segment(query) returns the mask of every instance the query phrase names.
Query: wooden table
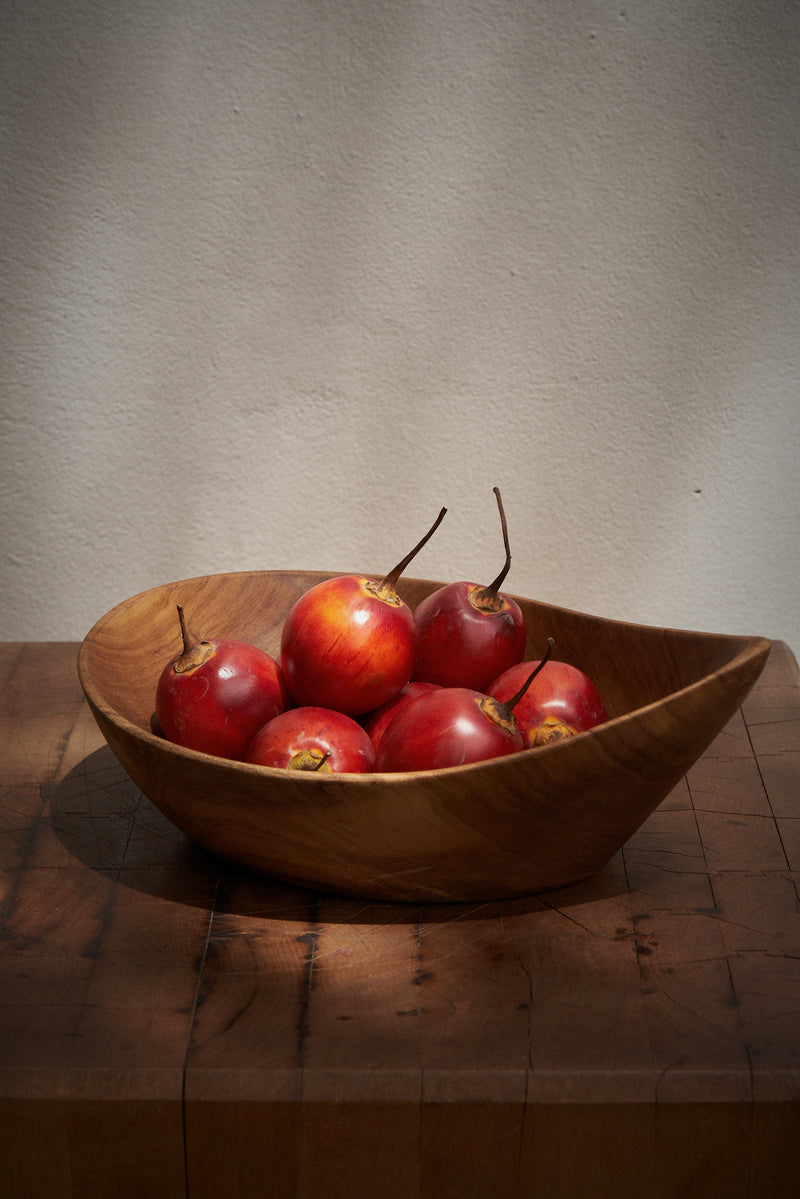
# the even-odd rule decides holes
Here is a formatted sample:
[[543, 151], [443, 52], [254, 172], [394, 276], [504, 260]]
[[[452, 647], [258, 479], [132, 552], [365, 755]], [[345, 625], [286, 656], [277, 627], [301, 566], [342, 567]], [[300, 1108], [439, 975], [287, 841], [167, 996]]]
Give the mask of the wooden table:
[[102, 741], [78, 688], [75, 644], [0, 645], [3, 766], [0, 818], [0, 1115], [3, 1138], [0, 1190], [2, 1196], [219, 1199], [264, 1196], [309, 1199], [517, 1199], [790, 1196], [797, 1192], [796, 1154], [800, 1146], [800, 680], [791, 652], [776, 642], [761, 681], [710, 750], [603, 872], [584, 885], [516, 902], [439, 906], [384, 905], [304, 892], [226, 867], [185, 840], [133, 786]]

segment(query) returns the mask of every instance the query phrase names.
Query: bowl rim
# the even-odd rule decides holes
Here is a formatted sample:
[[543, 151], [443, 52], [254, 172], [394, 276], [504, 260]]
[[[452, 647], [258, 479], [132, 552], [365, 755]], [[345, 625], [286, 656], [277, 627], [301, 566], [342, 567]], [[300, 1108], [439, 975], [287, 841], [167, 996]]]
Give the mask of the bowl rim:
[[[537, 747], [529, 747], [495, 758], [453, 766], [413, 771], [381, 772], [337, 772], [323, 773], [295, 771], [229, 759], [178, 745], [130, 720], [105, 701], [94, 682], [91, 671], [92, 642], [97, 633], [112, 620], [117, 612], [149, 594], [209, 579], [300, 574], [318, 581], [337, 577], [343, 572], [285, 569], [219, 572], [209, 575], [196, 575], [146, 588], [120, 601], [95, 621], [80, 644], [77, 661], [78, 677], [87, 702], [110, 723], [129, 736], [164, 751], [197, 763], [207, 761], [221, 767], [267, 779], [282, 780], [291, 772], [293, 782], [299, 785], [337, 787], [364, 787], [377, 782], [396, 786], [409, 781], [490, 771], [499, 764], [535, 758], [539, 760], [568, 752], [573, 745], [606, 729], [621, 727], [664, 703], [692, 693], [707, 685], [709, 681], [762, 656], [765, 660], [774, 641], [764, 636], [706, 632], [678, 627], [645, 624], [605, 617], [506, 592], [512, 599], [609, 625], [687, 638], [711, 638], [720, 643], [738, 644], [740, 649], [721, 666], [698, 679], [645, 704], [613, 717], [570, 738]], [[435, 580], [414, 578], [412, 582], [435, 587], [446, 585]], [[352, 571], [372, 578], [378, 575]]]

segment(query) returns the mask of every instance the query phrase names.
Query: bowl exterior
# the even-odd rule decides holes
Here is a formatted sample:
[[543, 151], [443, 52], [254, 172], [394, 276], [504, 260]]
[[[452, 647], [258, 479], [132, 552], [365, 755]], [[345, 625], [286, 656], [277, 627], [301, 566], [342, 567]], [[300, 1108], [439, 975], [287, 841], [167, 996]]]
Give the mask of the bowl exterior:
[[[763, 638], [739, 638], [626, 625], [520, 599], [532, 635], [531, 656], [535, 656], [536, 638], [554, 628], [564, 655], [597, 668], [611, 650], [614, 665], [596, 679], [609, 707], [610, 721], [567, 741], [467, 767], [394, 775], [310, 775], [229, 762], [172, 745], [150, 731], [148, 710], [152, 678], [170, 651], [163, 613], [180, 593], [209, 622], [228, 612], [233, 627], [213, 631], [259, 641], [270, 653], [292, 598], [326, 575], [299, 572], [260, 572], [185, 581], [136, 596], [101, 619], [81, 646], [79, 675], [92, 712], [113, 753], [143, 793], [184, 833], [223, 859], [298, 885], [371, 899], [411, 902], [466, 901], [510, 898], [569, 885], [601, 869], [661, 802], [732, 717], [762, 670], [771, 643]], [[408, 580], [409, 603], [440, 585], [426, 580]]]

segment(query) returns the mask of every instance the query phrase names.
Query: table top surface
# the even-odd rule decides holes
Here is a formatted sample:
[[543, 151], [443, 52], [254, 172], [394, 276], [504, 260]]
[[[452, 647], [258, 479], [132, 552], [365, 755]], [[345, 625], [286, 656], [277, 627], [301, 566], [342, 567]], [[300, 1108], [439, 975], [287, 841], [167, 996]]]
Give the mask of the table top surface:
[[511, 1103], [769, 1102], [800, 1099], [800, 685], [796, 662], [786, 646], [776, 642], [764, 672], [742, 708], [669, 797], [598, 876], [571, 888], [515, 901], [442, 905], [381, 904], [305, 891], [227, 866], [186, 840], [132, 784], [101, 738], [79, 688], [74, 643], [25, 643], [0, 646], [0, 680], [3, 759], [0, 811], [0, 1098], [114, 1098], [276, 1102], [481, 1101]]

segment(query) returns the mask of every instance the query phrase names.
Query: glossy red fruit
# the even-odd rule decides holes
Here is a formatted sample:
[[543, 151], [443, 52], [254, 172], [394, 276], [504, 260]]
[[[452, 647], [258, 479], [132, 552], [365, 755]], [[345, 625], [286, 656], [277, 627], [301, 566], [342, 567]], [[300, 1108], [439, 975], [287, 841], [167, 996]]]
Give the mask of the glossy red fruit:
[[159, 729], [168, 740], [185, 747], [233, 760], [241, 761], [254, 734], [262, 725], [288, 707], [289, 699], [279, 665], [270, 655], [248, 643], [230, 639], [196, 640], [189, 635], [182, 607], [177, 605], [183, 644], [183, 651], [164, 668], [157, 684], [155, 714]]
[[353, 716], [363, 715], [389, 700], [409, 681], [416, 659], [418, 636], [414, 615], [397, 593], [396, 585], [403, 570], [433, 534], [447, 511], [442, 508], [436, 521], [418, 545], [381, 581], [358, 574], [340, 576], [318, 583], [298, 599], [284, 621], [281, 645], [281, 663], [286, 685], [296, 705], [328, 707]]
[[315, 706], [306, 706], [289, 710], [275, 717], [257, 732], [247, 752], [246, 761], [255, 764], [305, 771], [362, 773], [372, 771], [374, 763], [374, 749], [369, 736], [357, 722], [343, 713]]
[[430, 691], [439, 689], [439, 685], [420, 681], [408, 683], [391, 699], [377, 709], [361, 718], [360, 722], [369, 736], [376, 749], [385, 730], [393, 718], [400, 709], [417, 697]]
[[514, 708], [529, 682], [529, 678], [518, 693], [504, 703], [470, 688], [440, 688], [418, 697], [399, 710], [383, 734], [376, 753], [375, 768], [376, 772], [397, 772], [447, 768], [504, 756], [523, 749], [525, 745], [514, 716]]
[[501, 672], [521, 660], [525, 653], [526, 635], [524, 616], [516, 601], [499, 590], [508, 572], [511, 560], [506, 520], [499, 489], [494, 489], [499, 509], [506, 555], [504, 567], [493, 583], [484, 587], [465, 581], [448, 584], [423, 600], [415, 609], [415, 618], [419, 632], [419, 642], [413, 679], [434, 682], [447, 687], [467, 687], [483, 692]]
[[414, 699], [396, 715], [382, 736], [376, 755], [375, 768], [377, 772], [411, 771], [446, 768], [502, 756], [523, 748], [522, 738], [513, 720], [504, 723], [494, 718], [487, 706], [487, 696], [470, 688], [442, 688]]
[[[545, 736], [556, 740], [555, 732], [560, 731], [562, 736], [569, 735], [569, 729], [579, 732], [589, 729], [607, 720], [608, 716], [604, 703], [594, 683], [583, 671], [566, 662], [550, 659], [530, 685], [514, 709], [516, 720], [526, 742], [531, 745], [544, 743]], [[489, 685], [488, 692], [502, 703], [516, 693], [522, 682], [537, 665], [536, 659], [519, 663], [505, 671]], [[553, 720], [563, 727], [559, 730], [554, 729]]]

